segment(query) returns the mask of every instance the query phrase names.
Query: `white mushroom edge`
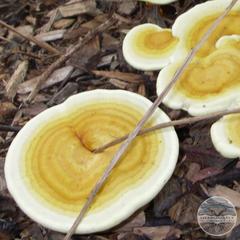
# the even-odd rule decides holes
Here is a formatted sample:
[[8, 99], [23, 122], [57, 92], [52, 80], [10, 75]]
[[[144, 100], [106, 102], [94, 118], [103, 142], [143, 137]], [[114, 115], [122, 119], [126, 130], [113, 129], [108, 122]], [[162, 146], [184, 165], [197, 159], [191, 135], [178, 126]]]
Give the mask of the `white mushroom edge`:
[[[226, 126], [227, 125], [226, 122], [228, 120], [228, 116], [225, 116], [223, 117], [212, 125], [210, 132], [212, 141], [215, 148], [221, 155], [227, 158], [235, 158], [240, 157], [240, 147], [231, 142], [228, 136]], [[239, 100], [237, 105], [233, 106], [236, 108], [236, 107], [240, 107], [240, 100]]]
[[169, 29], [162, 28], [157, 25], [149, 23], [145, 23], [134, 27], [128, 32], [123, 41], [122, 52], [123, 50], [123, 55], [128, 64], [135, 68], [139, 70], [147, 71], [151, 71], [158, 70], [170, 63], [170, 58], [173, 53], [174, 53], [176, 46], [169, 50], [161, 56], [157, 57], [151, 57], [141, 56], [133, 50], [134, 39], [136, 34], [140, 31], [148, 28], [151, 27], [155, 28], [158, 31], [167, 31], [171, 32], [171, 30]]

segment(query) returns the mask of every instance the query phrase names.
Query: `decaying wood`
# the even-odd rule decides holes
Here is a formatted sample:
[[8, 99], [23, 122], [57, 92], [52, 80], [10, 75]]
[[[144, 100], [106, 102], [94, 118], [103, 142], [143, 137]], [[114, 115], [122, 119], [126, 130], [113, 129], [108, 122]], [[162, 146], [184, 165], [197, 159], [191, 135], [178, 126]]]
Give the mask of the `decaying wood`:
[[101, 24], [98, 28], [88, 32], [88, 34], [86, 34], [84, 38], [81, 38], [77, 44], [68, 48], [66, 52], [66, 53], [59, 57], [59, 59], [49, 66], [46, 71], [41, 74], [37, 79], [37, 81], [36, 85], [30, 94], [28, 98], [29, 102], [33, 100], [33, 99], [41, 88], [43, 84], [52, 73], [52, 72], [58, 68], [72, 56], [72, 54], [79, 50], [79, 49], [99, 33], [103, 31], [116, 23], [116, 20], [113, 18], [109, 18], [105, 23]]
[[112, 159], [102, 175], [95, 185], [91, 191], [78, 216], [74, 222], [72, 226], [66, 235], [64, 240], [69, 240], [76, 230], [78, 226], [83, 219], [85, 215], [96, 196], [99, 191], [102, 187], [105, 182], [108, 178], [114, 167], [128, 148], [132, 142], [136, 137], [140, 131], [143, 126], [156, 110], [163, 99], [169, 92], [189, 64], [197, 52], [208, 38], [209, 38], [212, 33], [225, 17], [236, 3], [239, 0], [232, 0], [228, 7], [225, 10], [213, 23], [197, 44], [190, 52], [186, 58], [183, 64], [176, 72], [170, 82], [148, 110], [138, 124], [137, 124], [135, 129], [129, 134], [127, 138], [114, 155]]
[[7, 24], [1, 20], [0, 21], [0, 26], [1, 24], [4, 28], [5, 27], [11, 31], [32, 42], [39, 46], [40, 47], [45, 49], [52, 53], [60, 55], [61, 53], [61, 52], [50, 45], [35, 38], [35, 37], [28, 35], [25, 34], [17, 30], [13, 27]]
[[26, 76], [26, 75], [28, 68], [28, 61], [26, 60], [20, 63], [10, 79], [6, 86], [6, 90], [8, 98], [13, 99], [15, 96], [17, 92], [18, 85], [23, 82]]
[[[172, 121], [164, 123], [161, 123], [149, 128], [143, 129], [139, 132], [138, 136], [146, 134], [151, 132], [154, 131], [173, 126], [177, 126], [181, 125], [192, 124], [200, 121], [207, 120], [214, 118], [219, 118], [226, 115], [240, 113], [240, 108], [237, 108], [237, 109], [221, 111], [212, 113], [206, 115], [194, 117], [190, 117], [182, 119]], [[103, 151], [108, 148], [117, 144], [118, 144], [126, 139], [127, 139], [128, 135], [125, 135], [125, 136], [118, 138], [113, 141], [106, 144], [98, 148], [93, 150], [93, 152], [98, 153]]]

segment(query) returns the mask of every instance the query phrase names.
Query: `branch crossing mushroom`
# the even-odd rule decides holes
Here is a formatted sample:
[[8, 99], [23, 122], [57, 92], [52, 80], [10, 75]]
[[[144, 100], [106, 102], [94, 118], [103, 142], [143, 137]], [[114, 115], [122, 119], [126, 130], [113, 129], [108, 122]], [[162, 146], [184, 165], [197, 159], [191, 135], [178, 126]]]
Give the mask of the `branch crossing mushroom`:
[[[93, 153], [92, 149], [121, 136], [131, 131], [152, 103], [146, 98], [131, 92], [119, 90], [96, 90], [81, 93], [71, 97], [62, 104], [49, 108], [28, 122], [20, 131], [10, 146], [6, 159], [5, 168], [5, 173], [8, 189], [21, 209], [30, 217], [37, 222], [51, 229], [66, 233], [71, 226], [89, 194], [109, 163], [116, 150], [119, 146], [112, 147], [101, 153]], [[173, 126], [161, 131], [151, 133], [137, 138], [113, 171], [103, 188], [98, 194], [87, 215], [77, 229], [77, 233], [89, 233], [102, 231], [110, 228], [120, 223], [141, 207], [153, 199], [172, 175], [177, 161], [179, 148], [178, 139]], [[145, 127], [153, 126], [158, 123], [170, 121], [168, 117], [162, 110], [158, 109]]]

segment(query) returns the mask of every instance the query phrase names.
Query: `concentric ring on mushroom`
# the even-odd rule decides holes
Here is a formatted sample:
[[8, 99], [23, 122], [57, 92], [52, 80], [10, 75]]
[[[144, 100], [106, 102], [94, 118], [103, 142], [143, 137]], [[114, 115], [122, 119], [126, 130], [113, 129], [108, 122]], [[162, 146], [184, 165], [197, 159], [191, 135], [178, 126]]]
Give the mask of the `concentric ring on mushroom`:
[[[93, 187], [114, 155], [119, 145], [114, 146], [101, 153], [92, 153], [93, 149], [124, 135], [131, 131], [151, 104], [149, 100], [137, 94], [119, 90], [96, 90], [79, 94], [72, 97], [61, 105], [48, 109], [27, 123], [14, 140], [10, 147], [6, 160], [5, 169], [8, 187], [18, 203], [24, 197], [15, 192], [17, 177], [10, 177], [14, 171], [23, 177], [24, 186], [28, 186], [27, 190], [47, 208], [63, 213], [74, 215], [80, 210]], [[152, 189], [148, 188], [149, 192], [140, 201], [140, 197], [131, 204], [133, 211], [139, 207], [158, 192], [156, 186], [162, 186], [171, 175], [177, 161], [178, 149], [178, 143], [176, 134], [173, 128], [150, 133], [136, 138], [131, 146], [120, 162], [114, 169], [110, 177], [97, 197], [90, 211], [92, 213], [102, 212], [108, 206], [119, 199], [127, 192], [146, 184], [152, 177], [156, 179], [156, 171], [162, 171], [163, 165], [166, 170]], [[169, 119], [159, 108], [145, 127], [148, 127]], [[172, 143], [171, 147], [166, 145], [166, 138]], [[16, 164], [20, 162], [21, 172]], [[16, 161], [15, 153], [20, 153]], [[129, 212], [125, 212], [123, 216], [128, 216]]]
[[[240, 95], [240, 56], [239, 39], [240, 29], [239, 25], [240, 19], [240, 2], [229, 15], [228, 15], [214, 32], [206, 43], [199, 51], [178, 81], [175, 86], [163, 101], [169, 107], [175, 109], [182, 109], [186, 110], [192, 115], [201, 115], [206, 113], [225, 109], [233, 103]], [[230, 1], [220, 0], [215, 0], [198, 5], [181, 16], [176, 20], [176, 24], [173, 25], [173, 35], [179, 37], [179, 43], [175, 52], [172, 56], [173, 62], [166, 66], [159, 74], [157, 82], [157, 92], [160, 94], [172, 78], [177, 69], [184, 61], [185, 52], [189, 52], [217, 16], [216, 12], [228, 5]], [[204, 9], [208, 9], [205, 17], [202, 11]], [[187, 20], [191, 27], [185, 28]], [[181, 32], [181, 35], [175, 34]], [[190, 20], [194, 18], [192, 22]]]
[[[29, 144], [26, 148], [24, 164], [24, 171], [26, 180], [35, 192], [41, 195], [41, 197], [49, 203], [62, 209], [75, 212], [80, 210], [87, 197], [113, 156], [119, 145], [106, 150], [102, 153], [96, 154], [92, 153], [91, 150], [103, 144], [130, 132], [143, 115], [143, 111], [133, 106], [114, 101], [110, 103], [102, 101], [97, 103], [90, 103], [78, 108], [67, 116], [60, 119], [49, 122], [38, 131], [33, 137]], [[114, 170], [94, 204], [92, 208], [97, 208], [107, 204], [112, 201], [128, 188], [132, 185], [139, 183], [148, 175], [157, 164], [163, 150], [164, 144], [162, 140], [161, 133], [154, 133], [143, 136], [137, 138], [132, 146], [122, 160]]]
[[170, 57], [174, 52], [176, 48], [178, 41], [179, 40], [172, 35], [171, 29], [165, 29], [158, 26], [158, 25], [147, 23], [136, 26], [129, 31], [126, 36], [123, 42], [123, 54], [126, 61], [132, 66], [137, 69], [142, 70], [158, 70], [167, 65], [170, 61]]

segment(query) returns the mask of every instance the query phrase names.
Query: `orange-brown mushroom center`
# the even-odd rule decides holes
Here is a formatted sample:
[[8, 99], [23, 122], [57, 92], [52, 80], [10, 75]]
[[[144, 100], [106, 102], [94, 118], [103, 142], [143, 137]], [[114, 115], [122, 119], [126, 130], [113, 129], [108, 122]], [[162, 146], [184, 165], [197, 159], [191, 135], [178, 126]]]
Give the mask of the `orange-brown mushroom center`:
[[[95, 154], [91, 150], [130, 132], [143, 115], [143, 111], [133, 106], [117, 102], [113, 103], [102, 102], [84, 105], [69, 113], [64, 117], [49, 121], [36, 132], [30, 140], [25, 152], [23, 164], [24, 171], [24, 177], [33, 193], [51, 207], [68, 212], [77, 212], [82, 206], [91, 190], [112, 158], [119, 145], [110, 148], [101, 153]], [[119, 197], [135, 185], [141, 183], [158, 164], [162, 154], [163, 144], [161, 132], [157, 131], [137, 138], [122, 159], [117, 165], [101, 191], [98, 195], [92, 207], [95, 211], [111, 201]], [[153, 124], [151, 121], [148, 126]]]
[[[223, 35], [240, 34], [240, 26], [239, 28], [240, 17], [239, 13], [232, 12], [228, 17], [227, 15], [221, 23], [206, 42], [201, 48], [192, 62], [187, 68], [175, 87], [175, 90], [192, 99], [199, 100], [205, 100], [210, 98], [214, 98], [222, 96], [238, 89], [240, 90], [240, 55], [239, 42], [233, 39], [227, 41], [218, 49], [216, 49], [216, 43]], [[218, 16], [213, 16], [203, 19], [197, 23], [187, 35], [187, 46], [189, 50], [194, 47], [216, 18]], [[173, 71], [177, 70], [177, 65], [176, 67]]]
[[159, 30], [154, 27], [148, 26], [138, 31], [135, 35], [133, 39], [133, 48], [136, 53], [143, 56], [144, 57], [159, 57], [169, 52], [167, 51], [174, 49], [174, 48], [178, 41], [172, 34], [171, 31], [165, 30]]

